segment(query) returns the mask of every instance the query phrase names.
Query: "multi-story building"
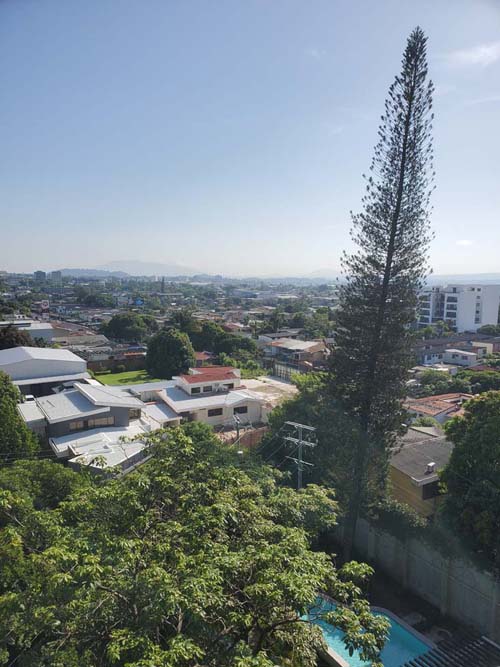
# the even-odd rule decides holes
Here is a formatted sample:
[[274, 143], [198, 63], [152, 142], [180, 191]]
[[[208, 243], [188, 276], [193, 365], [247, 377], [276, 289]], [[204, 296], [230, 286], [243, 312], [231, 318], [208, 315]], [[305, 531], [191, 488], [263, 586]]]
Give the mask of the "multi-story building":
[[34, 280], [37, 282], [44, 282], [46, 279], [46, 272], [39, 270], [34, 272]]
[[456, 331], [475, 331], [482, 326], [488, 324], [498, 324], [500, 320], [499, 316], [500, 310], [500, 285], [462, 285], [458, 284], [427, 288], [421, 293], [419, 306], [418, 321], [419, 326], [426, 326], [441, 321], [447, 322]]

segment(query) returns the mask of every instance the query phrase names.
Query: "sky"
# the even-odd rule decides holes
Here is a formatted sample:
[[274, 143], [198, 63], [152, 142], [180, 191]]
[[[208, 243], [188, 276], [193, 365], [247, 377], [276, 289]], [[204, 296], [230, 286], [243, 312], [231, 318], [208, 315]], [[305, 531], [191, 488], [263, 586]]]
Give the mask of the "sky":
[[117, 260], [173, 263], [201, 271], [239, 276], [302, 275], [339, 270], [341, 251], [350, 249], [350, 211], [358, 211], [386, 93], [399, 67], [407, 36], [417, 24], [427, 33], [430, 74], [435, 84], [435, 137], [436, 191], [433, 197], [431, 263], [435, 273], [500, 272], [500, 1], [494, 0], [85, 0], [0, 0], [0, 269], [14, 271], [102, 266]]

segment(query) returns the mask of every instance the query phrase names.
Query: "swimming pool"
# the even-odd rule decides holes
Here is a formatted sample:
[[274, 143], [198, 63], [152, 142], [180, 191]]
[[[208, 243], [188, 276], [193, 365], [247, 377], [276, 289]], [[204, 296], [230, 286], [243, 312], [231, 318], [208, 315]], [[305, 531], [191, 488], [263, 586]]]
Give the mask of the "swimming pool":
[[[390, 624], [389, 635], [381, 655], [384, 667], [400, 667], [410, 660], [423, 654], [432, 648], [432, 644], [422, 637], [417, 635], [411, 628], [406, 627], [387, 611], [372, 607], [373, 614], [383, 616], [389, 620]], [[320, 626], [328, 646], [337, 654], [346, 661], [350, 667], [369, 667], [369, 663], [362, 661], [357, 651], [351, 657], [343, 641], [344, 632], [321, 620], [312, 621]], [[328, 611], [334, 608], [333, 603], [324, 600], [320, 603], [322, 608]]]

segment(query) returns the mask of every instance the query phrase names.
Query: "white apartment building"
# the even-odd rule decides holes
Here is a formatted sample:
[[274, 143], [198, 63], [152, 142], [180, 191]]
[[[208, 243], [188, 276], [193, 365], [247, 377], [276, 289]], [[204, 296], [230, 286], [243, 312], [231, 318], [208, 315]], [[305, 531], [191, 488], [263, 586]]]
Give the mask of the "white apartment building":
[[475, 331], [485, 324], [498, 324], [500, 320], [499, 316], [500, 306], [500, 285], [466, 285], [459, 284], [425, 288], [421, 293], [418, 318], [418, 326], [424, 326], [445, 320], [456, 332]]

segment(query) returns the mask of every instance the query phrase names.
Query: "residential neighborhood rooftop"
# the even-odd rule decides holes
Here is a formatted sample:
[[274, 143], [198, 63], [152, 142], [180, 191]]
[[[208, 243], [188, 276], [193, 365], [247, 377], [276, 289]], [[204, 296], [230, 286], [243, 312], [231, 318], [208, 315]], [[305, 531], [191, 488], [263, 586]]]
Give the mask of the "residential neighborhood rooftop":
[[77, 389], [76, 389], [38, 398], [37, 401], [38, 406], [50, 424], [61, 422], [70, 419], [75, 418], [87, 417], [106, 413], [110, 410], [109, 406], [97, 406], [88, 400], [88, 398]]
[[449, 460], [454, 445], [443, 436], [433, 437], [435, 436], [424, 436], [415, 441], [405, 443], [403, 438], [402, 443], [402, 447], [391, 455], [391, 465], [407, 475], [419, 486], [433, 482], [438, 481], [438, 471], [442, 470]]

